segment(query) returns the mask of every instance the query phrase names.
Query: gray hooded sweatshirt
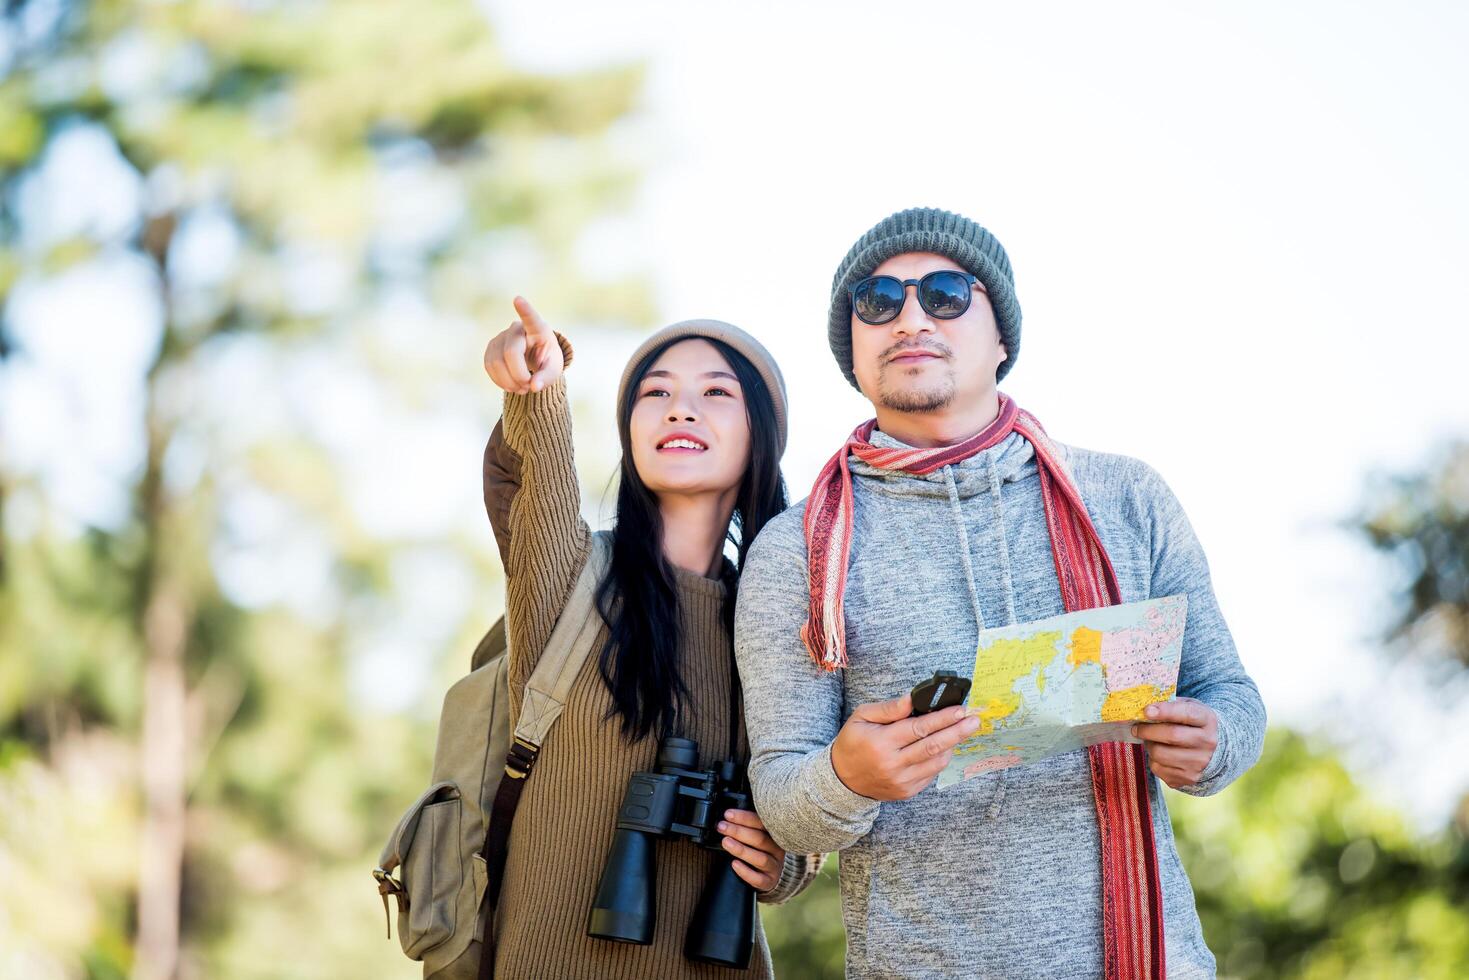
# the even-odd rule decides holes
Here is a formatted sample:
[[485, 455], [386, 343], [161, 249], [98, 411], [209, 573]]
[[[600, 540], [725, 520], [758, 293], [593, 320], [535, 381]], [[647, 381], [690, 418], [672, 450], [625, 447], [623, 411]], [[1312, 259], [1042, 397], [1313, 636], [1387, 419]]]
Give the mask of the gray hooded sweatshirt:
[[[1103, 974], [1099, 835], [1086, 753], [1079, 750], [1034, 764], [976, 777], [942, 790], [931, 786], [908, 801], [878, 802], [850, 791], [833, 772], [829, 746], [856, 705], [897, 698], [940, 668], [971, 675], [980, 628], [1032, 621], [1064, 612], [1030, 443], [1015, 433], [994, 447], [925, 477], [879, 470], [851, 458], [856, 513], [845, 604], [849, 667], [830, 674], [815, 667], [798, 634], [810, 607], [802, 503], [767, 524], [748, 556], [739, 589], [735, 640], [752, 753], [749, 770], [756, 807], [776, 841], [792, 852], [841, 852], [840, 877], [849, 977], [1097, 978]], [[1130, 458], [1061, 446], [1060, 451], [1116, 570], [1124, 601], [1186, 593], [1189, 607], [1177, 693], [1203, 701], [1219, 715], [1219, 746], [1190, 795], [1215, 794], [1250, 767], [1261, 753], [1266, 714], [1257, 688], [1245, 672], [1214, 596], [1205, 556], [1176, 498], [1152, 468]], [[1204, 943], [1193, 894], [1178, 855], [1160, 781], [1147, 775], [1163, 891], [1167, 973], [1176, 980], [1214, 976], [1215, 960]], [[971, 590], [962, 555], [971, 557], [975, 588]], [[902, 446], [878, 431], [874, 445]]]

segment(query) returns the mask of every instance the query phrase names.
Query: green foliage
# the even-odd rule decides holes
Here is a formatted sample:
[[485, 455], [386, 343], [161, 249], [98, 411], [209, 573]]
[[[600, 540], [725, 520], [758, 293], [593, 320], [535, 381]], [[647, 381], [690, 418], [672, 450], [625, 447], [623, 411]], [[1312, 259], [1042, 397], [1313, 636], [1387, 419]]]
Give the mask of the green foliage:
[[1170, 794], [1179, 849], [1194, 887], [1207, 941], [1218, 957], [1222, 975], [1244, 978], [1287, 977], [1460, 977], [1469, 969], [1469, 845], [1460, 826], [1424, 839], [1406, 824], [1397, 809], [1377, 799], [1353, 780], [1331, 750], [1279, 729], [1270, 735], [1261, 762], [1221, 796], [1201, 800]]
[[1458, 668], [1469, 667], [1469, 443], [1450, 444], [1426, 471], [1379, 479], [1370, 491], [1364, 510], [1355, 523], [1374, 547], [1392, 556], [1398, 563], [1404, 584], [1397, 598], [1398, 614], [1390, 638], [1408, 641], [1407, 649], [1438, 656]]
[[[485, 338], [508, 317], [510, 291], [548, 296], [562, 321], [647, 322], [651, 304], [641, 281], [593, 282], [576, 255], [585, 228], [629, 200], [641, 162], [622, 150], [615, 130], [636, 110], [643, 77], [636, 66], [549, 77], [510, 66], [473, 0], [269, 3], [132, 0], [11, 0], [0, 16], [0, 355], [33, 371], [8, 299], [21, 289], [60, 289], [61, 276], [125, 255], [145, 270], [156, 303], [158, 340], [136, 384], [138, 466], [124, 478], [131, 505], [122, 519], [78, 531], [43, 472], [23, 471], [0, 457], [0, 863], [12, 885], [0, 892], [0, 974], [264, 977], [407, 976], [418, 972], [382, 935], [381, 910], [369, 874], [382, 839], [428, 774], [437, 700], [495, 611], [471, 602], [437, 647], [418, 652], [438, 665], [422, 702], [397, 715], [362, 705], [352, 679], [356, 652], [390, 634], [407, 568], [423, 557], [466, 571], [476, 595], [492, 595], [496, 563], [470, 528], [394, 539], [371, 533], [347, 505], [353, 462], [313, 427], [311, 394], [288, 388], [288, 377], [353, 378], [395, 419], [488, 421], [492, 409], [478, 361]], [[127, 220], [66, 222], [27, 203], [53, 169], [53, 150], [79, 133], [92, 134], [137, 191]], [[271, 544], [240, 509], [277, 515], [280, 542], [307, 541], [327, 567], [320, 602], [244, 601], [224, 584], [220, 555]], [[145, 956], [140, 923], [149, 904], [168, 918], [168, 896], [139, 878], [139, 842], [152, 829], [181, 873], [181, 935], [157, 928]], [[250, 390], [231, 390], [229, 367], [257, 362]], [[197, 264], [199, 227], [216, 229], [205, 272]], [[405, 296], [423, 311], [420, 330], [400, 323]], [[167, 821], [175, 803], [188, 815], [181, 828]], [[83, 194], [85, 173], [60, 194]]]
[[780, 906], [761, 906], [762, 917], [777, 976], [799, 978], [803, 980], [840, 980], [844, 975], [845, 937], [838, 880], [840, 855], [829, 855], [817, 879], [797, 898]]

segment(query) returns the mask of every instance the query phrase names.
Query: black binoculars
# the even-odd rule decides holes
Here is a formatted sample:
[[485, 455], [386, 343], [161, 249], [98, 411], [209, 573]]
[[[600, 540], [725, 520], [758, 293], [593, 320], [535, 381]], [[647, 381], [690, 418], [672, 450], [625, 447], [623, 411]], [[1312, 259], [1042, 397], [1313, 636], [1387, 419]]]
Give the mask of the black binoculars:
[[718, 825], [726, 809], [751, 809], [742, 768], [729, 759], [710, 769], [698, 769], [698, 746], [693, 740], [668, 736], [660, 742], [655, 771], [632, 773], [617, 817], [616, 832], [590, 913], [586, 932], [592, 937], [646, 945], [652, 942], [656, 923], [655, 839], [685, 837], [701, 847], [721, 853], [705, 885], [686, 936], [685, 955], [692, 960], [742, 969], [748, 968], [752, 952], [756, 899], [754, 890], [734, 873], [731, 856], [723, 849]]

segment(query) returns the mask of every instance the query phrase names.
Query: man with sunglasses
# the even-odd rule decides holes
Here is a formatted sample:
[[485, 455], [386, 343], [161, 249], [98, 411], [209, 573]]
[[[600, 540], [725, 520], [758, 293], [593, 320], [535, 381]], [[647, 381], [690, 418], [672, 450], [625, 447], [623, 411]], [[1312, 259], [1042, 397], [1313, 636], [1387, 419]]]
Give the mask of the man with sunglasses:
[[[1021, 318], [1008, 256], [990, 232], [962, 215], [915, 208], [889, 217], [862, 236], [839, 265], [832, 289], [828, 337], [840, 369], [872, 403], [877, 418], [859, 427], [820, 473], [809, 499], [768, 524], [747, 558], [738, 601], [735, 645], [744, 686], [755, 802], [774, 838], [793, 852], [840, 851], [848, 977], [1211, 977], [1215, 971], [1173, 839], [1160, 783], [1198, 797], [1218, 792], [1257, 761], [1266, 715], [1215, 601], [1205, 557], [1182, 509], [1159, 475], [1140, 461], [1059, 444], [996, 385], [1017, 362]], [[981, 722], [961, 706], [914, 717], [908, 690], [940, 669], [970, 674], [981, 628], [1028, 622], [1070, 611], [1181, 593], [1189, 598], [1177, 699], [1150, 708], [1132, 732], [1141, 744], [1112, 742], [934, 789], [933, 779]]]

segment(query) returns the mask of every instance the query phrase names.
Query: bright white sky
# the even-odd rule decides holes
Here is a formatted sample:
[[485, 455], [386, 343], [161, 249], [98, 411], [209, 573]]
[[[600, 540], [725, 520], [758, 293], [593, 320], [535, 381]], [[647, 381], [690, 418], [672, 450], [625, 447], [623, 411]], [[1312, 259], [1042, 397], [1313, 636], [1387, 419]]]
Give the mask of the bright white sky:
[[[856, 237], [884, 215], [915, 204], [957, 209], [989, 226], [1009, 248], [1025, 315], [1021, 356], [1005, 387], [1065, 442], [1143, 457], [1165, 475], [1184, 503], [1211, 559], [1220, 601], [1275, 721], [1331, 729], [1424, 821], [1438, 820], [1469, 779], [1469, 761], [1449, 770], [1400, 763], [1405, 757], [1469, 760], [1469, 729], [1433, 707], [1409, 672], [1389, 673], [1372, 646], [1386, 612], [1387, 569], [1342, 529], [1370, 471], [1418, 467], [1445, 438], [1469, 435], [1469, 294], [1469, 131], [1461, 98], [1469, 89], [1469, 8], [1456, 4], [872, 3], [557, 3], [481, 0], [513, 60], [529, 69], [572, 70], [642, 59], [651, 70], [644, 110], [623, 136], [648, 173], [632, 211], [590, 233], [584, 251], [590, 273], [647, 272], [664, 322], [699, 315], [731, 320], [765, 340], [790, 380], [793, 431], [785, 471], [798, 500], [822, 463], [869, 408], [842, 380], [825, 344], [826, 301], [833, 269]], [[98, 522], [126, 503], [114, 490], [136, 458], [136, 384], [158, 317], [137, 269], [110, 257], [43, 289], [18, 290], [11, 311], [28, 361], [0, 374], [0, 447], [13, 465], [44, 471], [62, 509]], [[247, 344], [221, 354], [207, 383], [238, 391], [273, 382], [285, 397], [251, 400], [249, 423], [302, 425], [345, 458], [355, 513], [370, 532], [403, 538], [468, 525], [487, 540], [477, 483], [483, 405], [450, 410], [431, 423], [390, 418], [373, 388], [337, 363], [280, 370]], [[474, 575], [427, 551], [407, 554], [393, 571], [403, 588], [377, 647], [362, 652], [365, 689], [401, 708], [429, 683], [421, 651], [443, 648], [474, 596]], [[238, 601], [328, 607], [329, 557], [263, 500], [230, 516], [258, 546], [219, 561], [225, 586]], [[54, 188], [37, 193], [53, 222], [125, 220], [136, 188], [85, 132], [56, 149]], [[572, 385], [589, 406], [611, 405], [618, 370], [638, 338], [592, 335], [559, 318], [556, 296], [531, 297], [579, 345]], [[610, 472], [611, 412], [579, 433], [579, 453], [592, 471]], [[411, 306], [393, 315], [400, 343], [432, 336], [432, 314]], [[194, 466], [186, 446], [169, 465], [183, 485]], [[24, 500], [14, 500], [6, 519], [24, 527]], [[229, 254], [227, 240], [198, 252]]]
[[[786, 467], [794, 498], [804, 496], [820, 464], [867, 409], [840, 378], [823, 337], [827, 296], [835, 266], [858, 235], [887, 213], [918, 204], [957, 210], [986, 224], [1010, 250], [1024, 313], [1022, 354], [1005, 386], [1063, 441], [1143, 457], [1162, 472], [1183, 501], [1210, 556], [1220, 600], [1274, 719], [1360, 734], [1383, 691], [1396, 690], [1393, 746], [1359, 742], [1359, 758], [1384, 764], [1404, 753], [1469, 759], [1469, 741], [1441, 713], [1424, 708], [1414, 679], [1386, 674], [1370, 643], [1384, 613], [1384, 568], [1337, 526], [1354, 508], [1369, 470], [1419, 465], [1445, 437], [1469, 435], [1469, 301], [1464, 286], [1469, 257], [1469, 133], [1462, 98], [1469, 89], [1469, 8], [1449, 3], [916, 3], [568, 4], [494, 0], [485, 4], [516, 62], [553, 71], [645, 58], [652, 69], [642, 135], [651, 172], [629, 221], [607, 229], [589, 262], [596, 268], [650, 270], [666, 321], [705, 315], [737, 322], [770, 345], [790, 379], [793, 427]], [[1422, 815], [1440, 814], [1465, 783], [1463, 770], [1400, 783]]]

